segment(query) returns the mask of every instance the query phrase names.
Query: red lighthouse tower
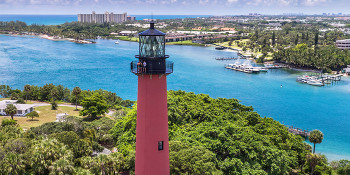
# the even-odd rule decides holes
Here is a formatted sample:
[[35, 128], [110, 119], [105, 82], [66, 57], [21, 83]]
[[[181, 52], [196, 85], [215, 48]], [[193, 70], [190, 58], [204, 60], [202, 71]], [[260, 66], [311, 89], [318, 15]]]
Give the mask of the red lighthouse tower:
[[151, 22], [149, 30], [139, 33], [139, 55], [134, 56], [139, 60], [131, 63], [131, 72], [138, 76], [138, 88], [137, 111], [136, 134], [136, 151], [135, 174], [138, 175], [165, 175], [170, 174], [169, 163], [168, 123], [167, 98], [167, 76], [173, 72], [173, 62], [167, 61], [166, 60], [169, 56], [165, 54], [165, 34], [153, 28], [155, 23]]

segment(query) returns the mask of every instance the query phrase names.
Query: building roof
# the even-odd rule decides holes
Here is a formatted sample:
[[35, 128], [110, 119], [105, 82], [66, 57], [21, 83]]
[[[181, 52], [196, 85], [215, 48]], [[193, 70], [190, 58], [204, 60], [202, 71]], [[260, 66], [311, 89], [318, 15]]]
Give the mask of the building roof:
[[30, 104], [16, 104], [17, 100], [2, 100], [4, 101], [0, 101], [0, 109], [6, 109], [7, 105], [10, 104], [14, 104], [14, 105], [17, 109], [18, 110], [26, 110], [31, 108], [35, 106], [36, 105]]
[[154, 24], [153, 20], [150, 24], [150, 28], [147, 30], [140, 33], [138, 34], [141, 36], [165, 36], [166, 34], [158, 30], [154, 29]]

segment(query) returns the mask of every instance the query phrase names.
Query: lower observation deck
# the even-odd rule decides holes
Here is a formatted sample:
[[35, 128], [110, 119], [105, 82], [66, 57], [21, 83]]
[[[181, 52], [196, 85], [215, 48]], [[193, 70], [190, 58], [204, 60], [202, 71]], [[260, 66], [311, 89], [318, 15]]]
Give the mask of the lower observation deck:
[[[146, 61], [146, 67], [143, 66], [142, 62], [135, 61], [131, 62], [131, 72], [138, 75], [141, 74], [169, 74], [173, 73], [173, 67], [174, 63], [171, 61], [167, 61], [163, 60], [165, 61]], [[137, 64], [140, 63], [140, 65]]]

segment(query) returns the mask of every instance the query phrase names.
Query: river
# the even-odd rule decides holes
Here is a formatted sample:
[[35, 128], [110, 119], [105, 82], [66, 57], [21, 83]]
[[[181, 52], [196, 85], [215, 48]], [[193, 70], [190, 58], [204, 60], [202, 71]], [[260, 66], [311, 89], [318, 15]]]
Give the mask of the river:
[[[216, 61], [214, 57], [228, 57], [237, 56], [236, 52], [226, 51], [218, 51], [211, 47], [179, 46], [168, 45], [165, 52], [170, 56], [169, 60], [174, 61], [174, 73], [168, 76], [168, 90], [182, 90], [208, 94], [212, 97], [236, 98], [246, 105], [252, 106], [263, 117], [271, 117], [286, 125], [291, 125], [304, 129], [320, 129], [324, 134], [324, 141], [316, 146], [316, 152], [325, 154], [330, 160], [341, 159], [350, 159], [350, 136], [348, 132], [350, 128], [350, 79], [345, 77], [341, 82], [323, 87], [316, 87], [298, 83], [294, 79], [302, 73], [289, 70], [270, 70], [266, 73], [254, 74], [248, 74], [225, 69], [224, 65], [234, 61]], [[54, 41], [33, 37], [16, 37], [5, 35], [0, 35], [0, 84], [6, 84], [16, 88], [23, 89], [24, 84], [31, 84], [41, 86], [47, 83], [61, 84], [70, 88], [78, 86], [86, 90], [104, 89], [115, 92], [124, 99], [136, 100], [137, 94], [137, 77], [130, 72], [130, 62], [135, 60], [134, 55], [138, 54], [138, 43], [122, 41], [115, 45], [113, 40], [97, 40], [96, 44], [86, 45], [63, 41]]]

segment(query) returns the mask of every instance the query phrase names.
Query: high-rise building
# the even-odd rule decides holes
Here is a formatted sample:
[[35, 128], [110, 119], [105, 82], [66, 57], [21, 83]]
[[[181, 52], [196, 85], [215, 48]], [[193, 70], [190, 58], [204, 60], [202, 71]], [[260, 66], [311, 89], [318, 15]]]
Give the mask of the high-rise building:
[[[113, 22], [118, 23], [122, 23], [128, 21], [128, 18], [127, 13], [119, 14], [114, 14], [113, 12], [109, 13], [110, 12], [106, 12], [103, 14], [96, 14], [94, 10], [92, 13], [93, 14], [78, 14], [78, 20], [79, 22], [92, 23], [109, 23]], [[136, 20], [136, 18], [134, 17], [130, 17], [130, 20]]]

